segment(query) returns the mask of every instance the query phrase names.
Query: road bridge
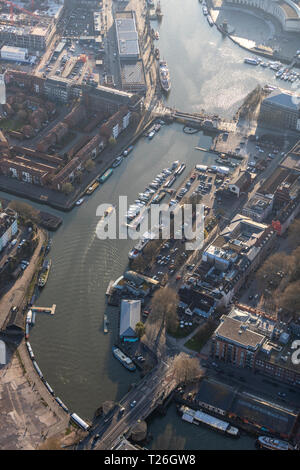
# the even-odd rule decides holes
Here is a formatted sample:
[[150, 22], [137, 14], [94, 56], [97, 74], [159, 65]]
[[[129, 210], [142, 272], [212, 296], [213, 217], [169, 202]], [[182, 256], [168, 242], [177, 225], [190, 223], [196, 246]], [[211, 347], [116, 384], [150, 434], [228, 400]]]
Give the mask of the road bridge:
[[[95, 421], [89, 434], [81, 443], [77, 448], [81, 449], [109, 450], [114, 448], [123, 436], [129, 437], [132, 427], [140, 420], [144, 420], [160, 405], [162, 405], [176, 387], [177, 383], [172, 366], [166, 362], [162, 361], [153, 368], [151, 372], [144, 377], [142, 381], [131, 389], [122, 399], [109, 415], [109, 418], [102, 416]], [[120, 413], [120, 408], [125, 408], [124, 414]]]

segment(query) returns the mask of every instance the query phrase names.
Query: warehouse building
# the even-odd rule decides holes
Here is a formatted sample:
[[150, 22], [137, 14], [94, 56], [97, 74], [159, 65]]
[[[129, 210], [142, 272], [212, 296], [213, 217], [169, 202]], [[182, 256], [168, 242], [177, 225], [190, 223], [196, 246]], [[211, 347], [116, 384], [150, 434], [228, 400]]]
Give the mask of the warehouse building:
[[115, 24], [118, 46], [118, 50], [119, 56], [121, 60], [126, 60], [131, 59], [138, 60], [140, 54], [137, 29], [136, 28], [135, 13], [132, 11], [128, 11], [124, 12], [116, 12], [115, 19]]
[[296, 130], [300, 131], [300, 96], [295, 93], [292, 93], [286, 90], [276, 89], [266, 98], [262, 101], [260, 110], [259, 119], [259, 123], [265, 123], [269, 126], [272, 126], [276, 128]]
[[28, 49], [19, 47], [16, 47], [5, 45], [1, 48], [1, 59], [5, 60], [21, 62], [25, 62], [28, 61]]

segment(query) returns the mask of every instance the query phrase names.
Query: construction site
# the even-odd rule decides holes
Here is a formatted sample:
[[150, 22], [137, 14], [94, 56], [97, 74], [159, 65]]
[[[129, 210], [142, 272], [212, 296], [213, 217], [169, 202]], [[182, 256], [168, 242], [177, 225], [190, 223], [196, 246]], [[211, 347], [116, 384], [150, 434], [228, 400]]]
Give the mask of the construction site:
[[7, 45], [24, 48], [28, 49], [32, 55], [38, 54], [46, 49], [54, 35], [56, 30], [56, 24], [62, 14], [64, 5], [62, 1], [57, 3], [49, 1], [42, 3], [36, 0], [30, 2], [24, 3], [19, 2], [15, 3], [5, 0], [1, 0], [0, 13], [0, 40]]

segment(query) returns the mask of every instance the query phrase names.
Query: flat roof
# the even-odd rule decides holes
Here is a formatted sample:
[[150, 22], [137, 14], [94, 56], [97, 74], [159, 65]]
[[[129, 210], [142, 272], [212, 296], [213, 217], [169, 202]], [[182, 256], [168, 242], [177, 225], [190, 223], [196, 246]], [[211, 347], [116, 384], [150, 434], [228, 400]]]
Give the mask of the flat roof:
[[1, 48], [1, 52], [4, 51], [10, 52], [23, 53], [25, 52], [26, 54], [28, 51], [28, 49], [26, 48], [17, 47], [13, 46], [5, 45]]
[[250, 330], [249, 328], [241, 324], [241, 322], [232, 318], [222, 315], [222, 322], [215, 331], [215, 335], [217, 338], [227, 340], [243, 347], [255, 350], [264, 342], [265, 336]]
[[200, 384], [199, 390], [196, 396], [197, 401], [206, 403], [225, 411], [229, 411], [235, 393], [235, 389], [231, 386], [217, 381], [212, 379], [203, 379]]
[[131, 63], [127, 63], [121, 64], [121, 74], [122, 84], [126, 85], [126, 84], [130, 85], [139, 84], [145, 84], [144, 74], [142, 61], [136, 61], [138, 62]]
[[289, 409], [272, 402], [268, 402], [265, 398], [261, 398], [245, 392], [244, 392], [236, 396], [232, 406], [232, 412], [233, 412], [240, 417], [245, 419], [251, 422], [267, 428], [278, 433], [289, 435], [292, 431], [297, 418], [297, 413]]

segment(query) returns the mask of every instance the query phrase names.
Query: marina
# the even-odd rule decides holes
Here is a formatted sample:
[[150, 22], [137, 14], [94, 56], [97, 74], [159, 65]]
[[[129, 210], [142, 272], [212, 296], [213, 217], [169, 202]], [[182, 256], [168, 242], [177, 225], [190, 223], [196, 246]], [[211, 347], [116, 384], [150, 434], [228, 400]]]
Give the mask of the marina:
[[[48, 368], [51, 380], [59, 394], [78, 408], [80, 414], [92, 416], [99, 401], [119, 396], [128, 389], [131, 378], [127, 381], [114, 358], [106, 364], [111, 345], [103, 335], [99, 305], [102, 315], [105, 307], [102, 303], [109, 279], [117, 278], [126, 266], [131, 242], [105, 242], [93, 241], [90, 234], [94, 232], [96, 207], [102, 199], [114, 203], [118, 175], [118, 194], [126, 194], [133, 202], [141, 188], [148, 184], [150, 171], [155, 167], [155, 173], [177, 158], [195, 164], [212, 165], [211, 157], [208, 153], [204, 156], [194, 151], [195, 145], [209, 148], [210, 138], [199, 133], [197, 140], [190, 140], [186, 145], [182, 142], [181, 127], [177, 134], [172, 126], [153, 139], [150, 145], [147, 139], [137, 143], [132, 160], [134, 164], [126, 168], [122, 166], [105, 187], [100, 191], [75, 213], [64, 215], [64, 230], [56, 234], [52, 258], [61, 271], [55, 280], [52, 275], [41, 300], [47, 306], [56, 295], [62, 314], [57, 316], [53, 325], [39, 325], [32, 336], [44, 373]], [[200, 18], [205, 22], [206, 30], [204, 35], [199, 26], [199, 21], [192, 3], [188, 2], [189, 11], [186, 18], [179, 18], [185, 31], [189, 32], [193, 41], [202, 44], [206, 54], [194, 49], [188, 57], [184, 52], [188, 46], [188, 40], [178, 41], [176, 47], [169, 38], [176, 35], [176, 28], [180, 3], [175, 1], [173, 5], [164, 1], [164, 18], [160, 33], [160, 55], [166, 57], [172, 76], [172, 92], [168, 98], [168, 105], [195, 111], [204, 108], [218, 112], [231, 114], [235, 103], [253, 87], [253, 82], [264, 81], [261, 77], [253, 77], [253, 68], [243, 66], [242, 59], [245, 53], [225, 42], [221, 43], [214, 28], [209, 29], [200, 9]], [[201, 429], [201, 438], [195, 438], [187, 429], [189, 423], [179, 423], [171, 418], [169, 435], [165, 431], [165, 438], [172, 449], [175, 441], [187, 448], [230, 448], [229, 440], [217, 435], [213, 439], [209, 430]], [[160, 421], [156, 428], [157, 435], [167, 429], [166, 421]], [[87, 309], [81, 299], [83, 290], [89, 292]], [[83, 380], [78, 380], [71, 371], [78, 366]], [[237, 73], [243, 73], [243, 87], [239, 86], [236, 77]], [[79, 336], [83, 349], [78, 353], [75, 339]], [[50, 365], [49, 350], [57, 366], [56, 371]], [[110, 316], [112, 331], [117, 332], [116, 321]], [[244, 447], [251, 448], [252, 441], [242, 439]], [[178, 53], [184, 58], [184, 66], [178, 63]], [[82, 267], [85, 262], [89, 267], [88, 272], [83, 272]], [[219, 98], [224, 90], [228, 92], [223, 101]], [[259, 68], [260, 73], [269, 73], [268, 69]], [[194, 154], [198, 154], [197, 161], [190, 151], [192, 145]], [[70, 313], [69, 304], [71, 300], [74, 305]], [[92, 388], [96, 398], [90, 398]], [[218, 63], [218, 67], [214, 67], [214, 59]], [[235, 74], [229, 74], [235, 66]], [[153, 445], [160, 446], [156, 439]], [[199, 79], [203, 85], [199, 90]]]

